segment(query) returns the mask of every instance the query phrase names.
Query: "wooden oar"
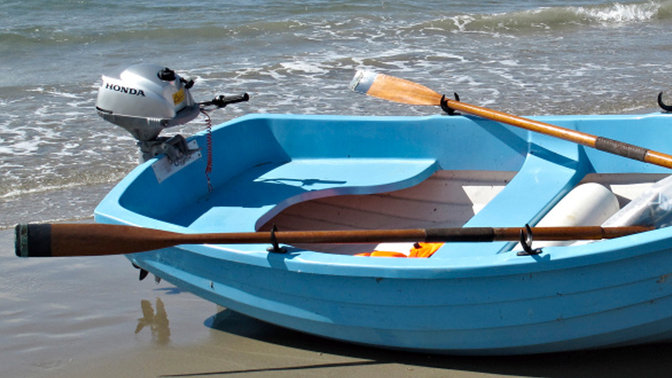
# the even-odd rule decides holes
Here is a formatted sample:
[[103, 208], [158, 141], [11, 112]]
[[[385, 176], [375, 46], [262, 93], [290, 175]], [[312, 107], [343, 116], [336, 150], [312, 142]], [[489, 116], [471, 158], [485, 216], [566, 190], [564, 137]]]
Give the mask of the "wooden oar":
[[391, 76], [367, 71], [357, 71], [355, 76], [350, 86], [353, 91], [388, 100], [413, 105], [428, 105], [441, 106], [443, 102], [448, 108], [529, 130], [552, 136], [614, 154], [672, 169], [672, 155], [666, 154], [630, 144], [569, 129], [469, 104], [448, 98], [420, 84]]
[[[102, 224], [21, 224], [16, 226], [15, 252], [18, 257], [77, 256], [125, 254], [159, 249], [182, 244], [252, 244], [279, 243], [286, 244], [309, 243], [369, 243], [392, 242], [465, 242], [518, 241], [524, 228], [455, 228], [323, 231], [295, 231], [188, 234], [130, 226]], [[535, 240], [593, 240], [618, 237], [650, 230], [653, 228], [636, 226], [606, 228], [596, 226], [592, 227], [536, 227], [531, 229]]]

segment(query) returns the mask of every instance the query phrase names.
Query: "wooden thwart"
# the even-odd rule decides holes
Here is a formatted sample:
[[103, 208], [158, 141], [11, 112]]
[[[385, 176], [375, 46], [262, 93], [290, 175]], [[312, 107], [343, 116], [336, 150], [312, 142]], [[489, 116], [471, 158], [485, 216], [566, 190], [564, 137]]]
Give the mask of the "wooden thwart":
[[[159, 249], [182, 244], [263, 244], [275, 242], [283, 244], [318, 243], [370, 243], [393, 242], [473, 242], [518, 241], [525, 229], [520, 227], [500, 228], [481, 227], [475, 228], [396, 229], [382, 230], [304, 231], [185, 234], [132, 226], [101, 224], [22, 224], [16, 226], [16, 238], [15, 251], [17, 256], [25, 257], [76, 256], [126, 254]], [[636, 226], [607, 228], [596, 226], [590, 227], [537, 227], [531, 228], [535, 240], [596, 240], [608, 238], [614, 238], [651, 230], [651, 227]]]

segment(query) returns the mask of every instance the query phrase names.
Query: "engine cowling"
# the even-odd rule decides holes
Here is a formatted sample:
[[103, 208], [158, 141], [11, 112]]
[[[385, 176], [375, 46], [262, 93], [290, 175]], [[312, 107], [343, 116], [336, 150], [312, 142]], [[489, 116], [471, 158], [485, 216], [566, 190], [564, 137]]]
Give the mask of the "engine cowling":
[[194, 101], [189, 90], [194, 81], [188, 82], [169, 68], [154, 64], [145, 63], [131, 66], [124, 70], [117, 76], [102, 76], [103, 83], [99, 89], [96, 104], [96, 108], [100, 116], [106, 120], [124, 128], [140, 141], [148, 141], [156, 139], [161, 131], [165, 128], [186, 123], [197, 117], [199, 113], [200, 105]]

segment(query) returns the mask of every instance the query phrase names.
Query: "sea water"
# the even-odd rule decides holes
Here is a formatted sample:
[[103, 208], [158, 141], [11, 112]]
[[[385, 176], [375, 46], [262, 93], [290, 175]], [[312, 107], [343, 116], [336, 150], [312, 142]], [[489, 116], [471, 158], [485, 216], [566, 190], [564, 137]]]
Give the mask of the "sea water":
[[[164, 65], [197, 82], [191, 91], [197, 101], [207, 101], [220, 94], [250, 93], [250, 100], [212, 113], [214, 124], [248, 113], [299, 113], [369, 115], [436, 115], [440, 109], [391, 103], [351, 93], [347, 87], [356, 69], [367, 69], [409, 79], [449, 95], [456, 91], [463, 101], [521, 115], [622, 113], [654, 111], [659, 91], [672, 103], [672, 1], [617, 2], [592, 0], [556, 1], [316, 0], [292, 1], [253, 0], [241, 2], [195, 1], [7, 0], [0, 2], [0, 239], [0, 366], [17, 377], [35, 369], [46, 372], [90, 351], [115, 345], [135, 345], [146, 331], [133, 332], [148, 303], [158, 306], [158, 297], [163, 298], [171, 320], [173, 343], [180, 338], [179, 320], [188, 318], [201, 331], [203, 320], [216, 312], [214, 307], [184, 296], [163, 295], [175, 289], [170, 286], [137, 286], [137, 274], [122, 257], [33, 260], [20, 260], [13, 256], [10, 228], [21, 222], [90, 221], [94, 208], [107, 191], [138, 163], [137, 147], [130, 133], [97, 117], [94, 103], [102, 74], [112, 73], [140, 62]], [[206, 128], [202, 118], [165, 133], [193, 134]]]
[[[89, 218], [100, 196], [138, 162], [137, 148], [129, 133], [97, 117], [94, 106], [101, 76], [143, 61], [164, 65], [197, 82], [191, 92], [198, 101], [208, 101], [218, 94], [250, 93], [250, 101], [213, 113], [215, 123], [248, 113], [299, 113], [371, 115], [413, 115], [438, 113], [438, 109], [395, 104], [352, 94], [347, 86], [356, 69], [370, 69], [416, 81], [444, 94], [458, 93], [463, 101], [521, 115], [637, 112], [655, 108], [657, 92], [668, 91], [672, 99], [672, 39], [672, 1], [615, 2], [607, 1], [365, 1], [336, 0], [216, 2], [188, 1], [25, 0], [0, 2], [0, 134], [0, 228], [8, 228], [20, 221], [50, 221]], [[191, 134], [206, 127], [198, 119], [187, 126], [166, 131]]]

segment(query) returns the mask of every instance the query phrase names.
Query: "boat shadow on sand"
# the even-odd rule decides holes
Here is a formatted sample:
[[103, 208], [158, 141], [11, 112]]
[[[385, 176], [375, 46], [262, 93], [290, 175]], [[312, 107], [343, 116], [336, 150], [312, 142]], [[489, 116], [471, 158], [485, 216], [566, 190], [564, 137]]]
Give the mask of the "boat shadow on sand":
[[397, 351], [347, 343], [302, 333], [270, 324], [224, 308], [219, 307], [221, 311], [206, 320], [204, 324], [214, 331], [224, 332], [287, 348], [287, 353], [292, 353], [292, 349], [296, 349], [352, 358], [362, 360], [319, 364], [302, 364], [294, 366], [233, 371], [202, 372], [177, 376], [192, 376], [241, 373], [322, 369], [394, 364], [405, 365], [411, 370], [413, 366], [418, 367], [455, 370], [470, 373], [479, 373], [522, 376], [564, 377], [587, 376], [661, 376], [672, 369], [672, 360], [666, 357], [672, 353], [672, 343], [664, 343], [607, 349], [519, 356], [455, 356]]

